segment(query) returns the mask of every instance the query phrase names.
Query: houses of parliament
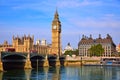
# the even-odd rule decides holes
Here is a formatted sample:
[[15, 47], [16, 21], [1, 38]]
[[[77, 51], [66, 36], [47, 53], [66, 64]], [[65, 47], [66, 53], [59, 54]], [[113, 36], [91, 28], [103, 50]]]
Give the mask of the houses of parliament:
[[56, 11], [54, 15], [54, 18], [52, 22], [52, 41], [51, 45], [48, 45], [46, 42], [46, 40], [40, 40], [42, 41], [38, 40], [37, 39], [36, 44], [34, 44], [34, 36], [26, 35], [22, 36], [24, 37], [14, 36], [12, 38], [12, 45], [8, 44], [7, 40], [6, 42], [5, 40], [4, 43], [0, 45], [0, 52], [3, 51], [9, 51], [7, 50], [18, 52], [22, 52], [27, 53], [32, 52], [32, 53], [36, 52], [34, 53], [47, 54], [52, 54], [61, 55], [61, 51], [62, 53], [61, 48], [61, 23], [59, 19], [59, 16], [57, 10]]

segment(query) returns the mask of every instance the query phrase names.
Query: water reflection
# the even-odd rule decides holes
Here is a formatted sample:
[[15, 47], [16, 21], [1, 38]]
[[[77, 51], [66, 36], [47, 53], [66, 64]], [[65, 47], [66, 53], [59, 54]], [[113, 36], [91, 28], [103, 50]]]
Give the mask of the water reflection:
[[0, 72], [0, 80], [2, 80], [3, 74], [3, 72]]
[[42, 68], [44, 67], [39, 67], [38, 72], [37, 69], [33, 69], [17, 70], [9, 70], [6, 72], [0, 72], [0, 80], [120, 80], [120, 67], [108, 67], [92, 66], [87, 66], [83, 67], [46, 67]]
[[105, 67], [101, 67], [95, 66], [97, 67], [93, 66], [95, 67], [85, 66], [87, 67], [82, 67], [79, 71], [80, 79], [83, 80], [120, 80], [120, 76], [119, 78], [120, 74], [120, 68], [118, 67], [107, 66]]
[[31, 74], [31, 70], [33, 69], [25, 69], [24, 72], [25, 70], [26, 80], [30, 80]]
[[[52, 79], [50, 80], [61, 80], [60, 77], [60, 67], [55, 67], [57, 68], [52, 67], [50, 68], [49, 69], [49, 73], [53, 72], [52, 73]], [[53, 70], [54, 69], [56, 70]]]

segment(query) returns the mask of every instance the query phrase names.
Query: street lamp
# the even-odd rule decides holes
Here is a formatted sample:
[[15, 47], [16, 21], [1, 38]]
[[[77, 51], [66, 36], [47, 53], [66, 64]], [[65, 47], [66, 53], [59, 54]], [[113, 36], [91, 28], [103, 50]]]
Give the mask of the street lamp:
[[38, 62], [39, 60], [37, 58], [37, 80], [38, 80]]
[[81, 57], [81, 66], [82, 64], [82, 55]]

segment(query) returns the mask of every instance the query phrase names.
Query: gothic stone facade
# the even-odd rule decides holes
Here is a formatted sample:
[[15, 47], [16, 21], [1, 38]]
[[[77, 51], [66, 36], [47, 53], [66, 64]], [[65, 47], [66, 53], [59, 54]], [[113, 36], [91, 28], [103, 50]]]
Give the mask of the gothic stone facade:
[[6, 51], [7, 48], [13, 48], [12, 45], [11, 45], [6, 41], [4, 41], [4, 43], [0, 45], [0, 52], [5, 51]]
[[48, 45], [47, 47], [47, 45], [43, 45], [37, 44], [35, 46], [34, 41], [34, 36], [31, 37], [30, 35], [27, 36], [25, 35], [22, 37], [21, 38], [17, 36], [18, 37], [14, 37], [13, 35], [13, 40], [12, 45], [14, 49], [15, 47], [16, 52], [27, 52], [27, 53], [31, 51], [36, 52], [42, 54], [47, 54]]
[[14, 48], [15, 48], [16, 52], [28, 52], [32, 49], [33, 45], [34, 37], [31, 37], [29, 34], [28, 36], [24, 35], [24, 36], [20, 38], [19, 36], [15, 37], [13, 35], [12, 44]]
[[61, 55], [61, 50], [62, 52], [61, 47], [61, 23], [59, 19], [59, 16], [57, 10], [56, 10], [53, 21], [52, 22], [52, 51], [51, 52], [52, 54]]
[[115, 47], [116, 49], [116, 46], [113, 41], [111, 36], [108, 34], [107, 34], [106, 38], [101, 38], [101, 36], [99, 33], [99, 38], [95, 39], [92, 38], [92, 36], [91, 34], [89, 38], [83, 35], [81, 40], [80, 40], [78, 44], [79, 54], [81, 56], [87, 56], [85, 57], [89, 56], [88, 49], [91, 48], [92, 44], [93, 45], [101, 44], [104, 49], [104, 54], [101, 56], [107, 56], [105, 57], [112, 56], [112, 53], [113, 55], [116, 51]]

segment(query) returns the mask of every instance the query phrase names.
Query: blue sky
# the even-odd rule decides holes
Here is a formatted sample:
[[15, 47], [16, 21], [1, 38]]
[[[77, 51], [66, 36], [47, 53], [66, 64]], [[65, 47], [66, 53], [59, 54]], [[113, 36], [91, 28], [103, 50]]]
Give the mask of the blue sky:
[[69, 41], [70, 42], [72, 47], [77, 48], [78, 43], [84, 33], [87, 37], [88, 36], [91, 34], [92, 34], [93, 38], [97, 38], [100, 33], [103, 39], [104, 38], [106, 37], [106, 34], [110, 34], [113, 38], [114, 43], [117, 45], [120, 43], [120, 0], [0, 0], [0, 44], [2, 44], [6, 39], [11, 45], [12, 41], [12, 37], [13, 35], [18, 36], [16, 35], [23, 36], [24, 34], [29, 35], [27, 34], [34, 35], [35, 39], [35, 40], [40, 39], [46, 39], [48, 43], [51, 43], [51, 26], [55, 11], [56, 11], [56, 7], [58, 10], [59, 16], [62, 26], [62, 44], [63, 50]]

